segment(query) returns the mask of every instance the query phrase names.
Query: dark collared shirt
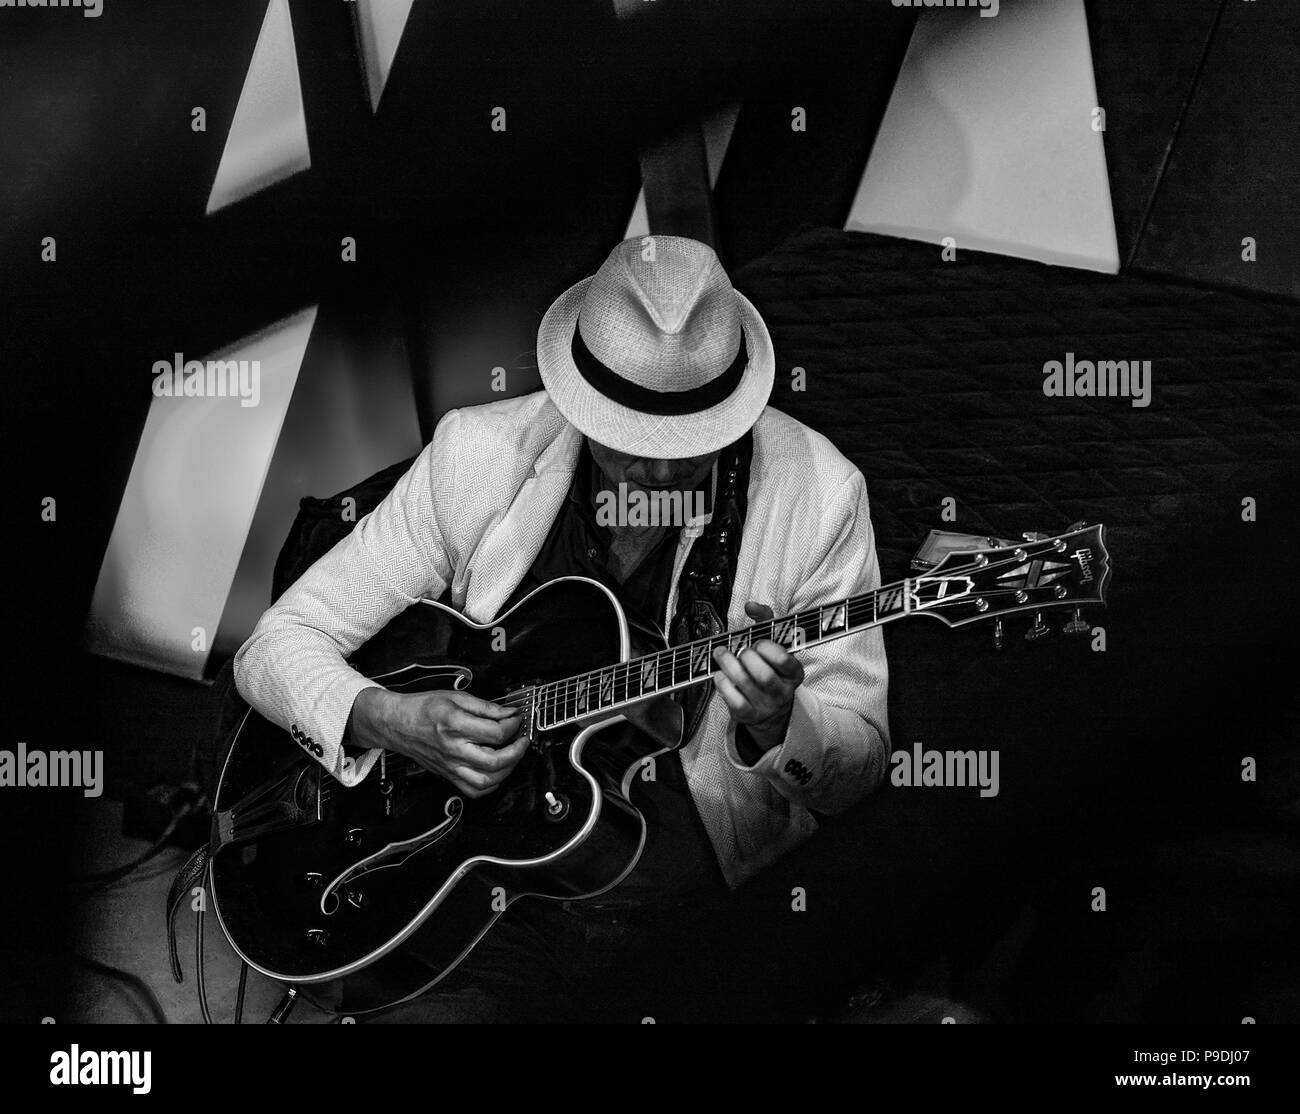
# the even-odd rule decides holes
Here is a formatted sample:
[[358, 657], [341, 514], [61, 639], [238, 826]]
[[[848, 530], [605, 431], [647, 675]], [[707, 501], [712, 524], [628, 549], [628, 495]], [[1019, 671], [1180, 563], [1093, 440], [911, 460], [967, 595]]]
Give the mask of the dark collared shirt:
[[[610, 569], [611, 530], [597, 522], [595, 497], [604, 481], [584, 438], [570, 490], [534, 562], [503, 607], [506, 611], [536, 587], [560, 576], [583, 575], [606, 585], [620, 601], [631, 622], [657, 629], [663, 626], [681, 527], [671, 527], [622, 584]], [[699, 888], [726, 888], [710, 839], [693, 801], [677, 752], [656, 757], [654, 782], [637, 777], [632, 781], [631, 798], [647, 818], [647, 843], [640, 862], [629, 878], [608, 894], [579, 904], [592, 908], [638, 904], [684, 896]]]
[[654, 548], [622, 584], [617, 581], [610, 567], [611, 530], [597, 523], [595, 498], [602, 482], [599, 470], [584, 439], [569, 493], [536, 559], [505, 605], [504, 611], [542, 583], [563, 575], [584, 575], [601, 582], [612, 590], [631, 619], [659, 630], [663, 623], [680, 527], [670, 527]]

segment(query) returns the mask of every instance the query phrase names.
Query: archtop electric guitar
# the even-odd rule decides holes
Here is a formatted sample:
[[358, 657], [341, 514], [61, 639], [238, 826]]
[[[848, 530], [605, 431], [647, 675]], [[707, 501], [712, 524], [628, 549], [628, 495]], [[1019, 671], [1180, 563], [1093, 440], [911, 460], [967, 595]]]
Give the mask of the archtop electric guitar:
[[[353, 657], [353, 665], [391, 690], [411, 692], [453, 687], [521, 709], [530, 746], [509, 777], [491, 794], [475, 799], [410, 760], [385, 753], [360, 786], [343, 788], [286, 733], [250, 710], [238, 730], [217, 788], [211, 843], [211, 898], [221, 925], [235, 951], [258, 972], [304, 991], [330, 983], [329, 1008], [362, 1014], [413, 996], [439, 981], [471, 950], [509, 903], [526, 894], [572, 901], [607, 891], [633, 871], [645, 842], [645, 821], [630, 797], [631, 780], [647, 760], [680, 744], [681, 714], [676, 702], [656, 698], [712, 677], [714, 648], [724, 645], [736, 651], [767, 638], [795, 652], [902, 618], [928, 615], [954, 628], [1023, 611], [1072, 608], [1075, 629], [1086, 629], [1077, 609], [1104, 601], [1111, 569], [1102, 526], [1079, 525], [1062, 534], [995, 548], [951, 553], [931, 570], [868, 592], [693, 642], [637, 654], [627, 618], [612, 592], [594, 580], [571, 576], [546, 583], [489, 624], [476, 624], [445, 605], [427, 600], [407, 611], [406, 640], [375, 638]], [[420, 959], [401, 946], [420, 929]]]

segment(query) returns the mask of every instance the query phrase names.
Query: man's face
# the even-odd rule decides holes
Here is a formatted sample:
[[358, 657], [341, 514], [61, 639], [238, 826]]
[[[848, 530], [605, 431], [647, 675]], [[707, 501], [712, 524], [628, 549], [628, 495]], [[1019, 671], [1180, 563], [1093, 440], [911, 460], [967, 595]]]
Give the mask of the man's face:
[[668, 490], [691, 491], [701, 486], [719, 455], [717, 451], [705, 455], [678, 459], [656, 459], [634, 456], [619, 452], [589, 439], [592, 455], [607, 481], [613, 486], [626, 482], [629, 491], [642, 490]]

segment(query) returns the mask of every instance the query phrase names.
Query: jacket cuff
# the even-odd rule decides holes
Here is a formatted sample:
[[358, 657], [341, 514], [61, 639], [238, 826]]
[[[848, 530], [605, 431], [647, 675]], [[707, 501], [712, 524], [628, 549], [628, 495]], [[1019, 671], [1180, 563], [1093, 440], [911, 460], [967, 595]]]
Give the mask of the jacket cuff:
[[345, 786], [352, 787], [364, 780], [382, 753], [380, 748], [371, 749], [360, 755], [350, 756], [345, 753], [342, 742], [353, 705], [358, 695], [367, 688], [383, 686], [350, 670], [353, 675], [342, 677], [331, 685], [306, 720], [290, 722], [288, 731], [296, 743], [323, 764], [328, 772]]
[[795, 690], [790, 720], [783, 742], [769, 750], [753, 765], [746, 762], [736, 747], [736, 723], [730, 723], [727, 731], [726, 752], [730, 761], [740, 770], [760, 774], [770, 781], [787, 797], [804, 797], [821, 772], [823, 749], [818, 725], [821, 717], [817, 697], [804, 686]]

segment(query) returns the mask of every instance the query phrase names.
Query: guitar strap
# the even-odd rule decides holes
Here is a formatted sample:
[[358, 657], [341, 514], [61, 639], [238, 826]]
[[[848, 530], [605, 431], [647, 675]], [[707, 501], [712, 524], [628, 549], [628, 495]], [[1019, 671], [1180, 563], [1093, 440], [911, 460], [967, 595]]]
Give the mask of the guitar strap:
[[[723, 449], [718, 459], [718, 481], [710, 520], [692, 547], [678, 582], [678, 604], [670, 627], [670, 646], [724, 633], [731, 601], [747, 508], [747, 498], [753, 447], [752, 431], [747, 431], [740, 439]], [[690, 740], [699, 726], [714, 685], [712, 680], [688, 687], [676, 694], [684, 709], [685, 728], [682, 745]]]

